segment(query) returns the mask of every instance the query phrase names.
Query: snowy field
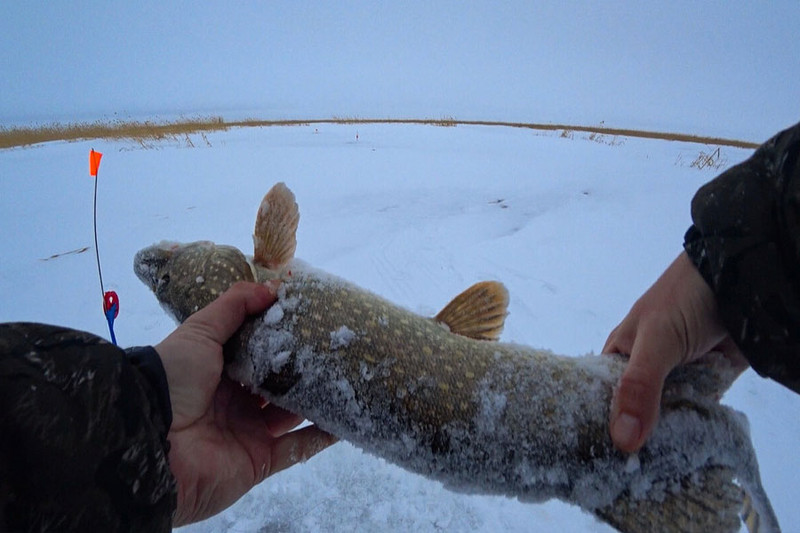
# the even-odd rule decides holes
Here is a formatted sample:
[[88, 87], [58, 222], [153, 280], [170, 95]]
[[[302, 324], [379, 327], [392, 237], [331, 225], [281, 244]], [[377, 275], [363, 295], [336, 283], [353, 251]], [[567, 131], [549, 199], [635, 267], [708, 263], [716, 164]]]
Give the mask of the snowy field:
[[[465, 287], [484, 278], [502, 280], [511, 293], [510, 313], [502, 339], [575, 355], [599, 351], [607, 335], [637, 298], [678, 253], [689, 219], [688, 206], [695, 189], [721, 171], [690, 166], [701, 153], [710, 154], [718, 147], [675, 142], [479, 126], [313, 125], [309, 126], [237, 129], [142, 147], [132, 142], [55, 143], [0, 152], [0, 212], [2, 216], [0, 284], [0, 321], [27, 320], [57, 323], [107, 336], [93, 250], [92, 215], [93, 180], [88, 176], [87, 158], [90, 147], [103, 152], [99, 186], [99, 246], [106, 289], [118, 291], [122, 306], [115, 330], [121, 345], [152, 344], [175, 327], [131, 269], [136, 250], [163, 239], [185, 241], [208, 239], [250, 250], [253, 221], [261, 197], [275, 181], [285, 181], [295, 192], [301, 213], [297, 255], [311, 264], [351, 280], [410, 309], [430, 316]], [[187, 532], [334, 531], [611, 531], [585, 513], [556, 501], [534, 506], [503, 498], [456, 494], [341, 442], [306, 463], [272, 477], [223, 514], [182, 530]], [[747, 371], [723, 400], [748, 415], [766, 489], [785, 531], [800, 529], [800, 509], [796, 506], [800, 397]], [[721, 147], [718, 164], [730, 165], [748, 156], [751, 151]]]

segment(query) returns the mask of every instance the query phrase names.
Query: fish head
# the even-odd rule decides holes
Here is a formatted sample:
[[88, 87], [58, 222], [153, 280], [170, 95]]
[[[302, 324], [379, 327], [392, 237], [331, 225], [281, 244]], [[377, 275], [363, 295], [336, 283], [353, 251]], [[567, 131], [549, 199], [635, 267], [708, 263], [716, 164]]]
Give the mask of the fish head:
[[183, 322], [192, 314], [210, 303], [238, 281], [254, 281], [254, 275], [249, 262], [242, 252], [231, 246], [217, 245], [209, 241], [200, 241], [186, 244], [163, 242], [141, 250], [134, 257], [134, 271], [141, 281], [151, 289], [162, 306], [179, 322]]

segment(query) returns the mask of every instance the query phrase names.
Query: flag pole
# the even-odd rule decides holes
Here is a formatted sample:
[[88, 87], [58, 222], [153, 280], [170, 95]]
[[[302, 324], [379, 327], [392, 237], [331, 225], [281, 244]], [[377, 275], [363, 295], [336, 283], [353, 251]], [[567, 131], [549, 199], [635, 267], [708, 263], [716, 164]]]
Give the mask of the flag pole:
[[116, 293], [113, 291], [105, 292], [99, 253], [97, 226], [97, 205], [99, 165], [103, 153], [97, 152], [92, 148], [90, 153], [90, 175], [95, 178], [94, 189], [93, 216], [94, 238], [97, 267], [103, 304], [103, 311], [107, 321], [112, 343], [116, 345], [117, 343], [113, 327], [114, 320], [118, 314], [119, 310], [119, 301]]

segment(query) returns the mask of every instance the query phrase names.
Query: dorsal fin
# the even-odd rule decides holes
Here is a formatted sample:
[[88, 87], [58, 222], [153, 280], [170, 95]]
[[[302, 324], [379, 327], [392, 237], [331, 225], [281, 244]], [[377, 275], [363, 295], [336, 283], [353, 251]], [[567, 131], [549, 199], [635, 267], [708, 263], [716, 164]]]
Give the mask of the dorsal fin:
[[453, 333], [475, 339], [497, 341], [502, 331], [509, 301], [508, 291], [501, 283], [492, 281], [483, 281], [475, 284], [457, 296], [433, 318], [438, 322], [446, 324]]
[[294, 195], [283, 182], [274, 185], [262, 200], [257, 216], [253, 238], [254, 242], [254, 263], [276, 271], [284, 266], [293, 258], [296, 247], [296, 233], [299, 221], [299, 212]]

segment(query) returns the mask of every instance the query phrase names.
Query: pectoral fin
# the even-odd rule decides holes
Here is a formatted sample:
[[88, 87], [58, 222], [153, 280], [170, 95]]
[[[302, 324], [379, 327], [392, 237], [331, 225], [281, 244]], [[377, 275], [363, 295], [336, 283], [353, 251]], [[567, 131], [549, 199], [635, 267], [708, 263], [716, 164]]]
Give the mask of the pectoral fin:
[[254, 242], [254, 262], [271, 270], [278, 270], [285, 265], [293, 258], [296, 247], [296, 233], [299, 221], [299, 210], [294, 195], [284, 183], [276, 183], [262, 200], [257, 216], [253, 238]]
[[453, 333], [475, 339], [497, 341], [502, 331], [509, 301], [508, 291], [500, 282], [486, 281], [475, 284], [457, 296], [443, 309], [434, 317], [435, 321], [445, 324]]

